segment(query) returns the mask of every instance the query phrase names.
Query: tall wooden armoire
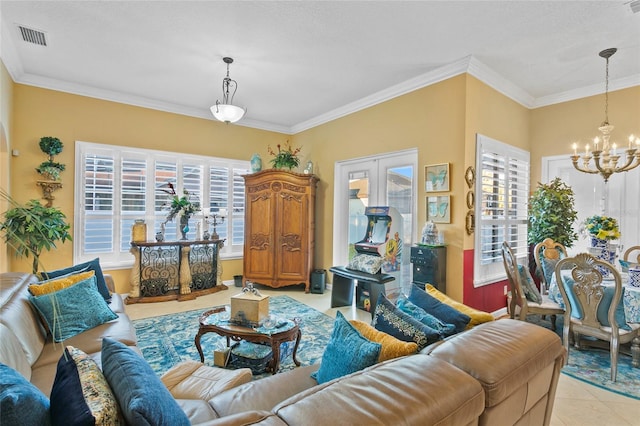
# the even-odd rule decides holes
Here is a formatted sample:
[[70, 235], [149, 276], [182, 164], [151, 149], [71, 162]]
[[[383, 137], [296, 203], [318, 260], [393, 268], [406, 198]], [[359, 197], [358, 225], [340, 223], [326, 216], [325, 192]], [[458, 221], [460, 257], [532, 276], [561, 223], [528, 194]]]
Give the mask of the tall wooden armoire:
[[304, 283], [306, 294], [310, 289], [310, 276], [314, 256], [315, 234], [315, 195], [318, 179], [315, 175], [297, 173], [274, 169], [270, 169], [244, 176], [245, 182], [245, 232], [243, 274], [245, 280], [277, 288]]

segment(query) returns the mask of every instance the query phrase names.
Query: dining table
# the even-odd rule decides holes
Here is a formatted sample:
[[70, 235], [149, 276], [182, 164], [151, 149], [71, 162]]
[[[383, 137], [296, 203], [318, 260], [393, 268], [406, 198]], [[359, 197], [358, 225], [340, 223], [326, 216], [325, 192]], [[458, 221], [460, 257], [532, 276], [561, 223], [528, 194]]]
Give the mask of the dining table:
[[[622, 298], [626, 322], [629, 323], [640, 323], [640, 287], [634, 287], [629, 284], [629, 276], [627, 272], [620, 272], [623, 286], [623, 294]], [[564, 308], [566, 307], [559, 289], [555, 274], [553, 274], [551, 280], [548, 291], [549, 298], [559, 304]], [[562, 271], [563, 280], [569, 285], [574, 284], [569, 270]], [[602, 285], [608, 285], [613, 286], [614, 282], [613, 278], [604, 278]]]

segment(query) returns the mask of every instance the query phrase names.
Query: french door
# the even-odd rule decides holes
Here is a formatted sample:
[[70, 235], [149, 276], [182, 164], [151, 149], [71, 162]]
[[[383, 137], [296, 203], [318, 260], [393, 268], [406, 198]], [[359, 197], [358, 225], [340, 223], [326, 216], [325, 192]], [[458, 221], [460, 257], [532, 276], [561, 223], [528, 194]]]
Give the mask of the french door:
[[401, 151], [337, 162], [335, 166], [334, 203], [333, 265], [346, 265], [355, 252], [353, 245], [364, 238], [367, 226], [367, 221], [364, 215], [365, 207], [372, 206], [389, 206], [395, 208], [403, 218], [402, 235], [403, 246], [401, 253], [403, 275], [408, 278], [410, 247], [416, 237], [417, 181], [416, 177], [417, 163], [417, 149]]

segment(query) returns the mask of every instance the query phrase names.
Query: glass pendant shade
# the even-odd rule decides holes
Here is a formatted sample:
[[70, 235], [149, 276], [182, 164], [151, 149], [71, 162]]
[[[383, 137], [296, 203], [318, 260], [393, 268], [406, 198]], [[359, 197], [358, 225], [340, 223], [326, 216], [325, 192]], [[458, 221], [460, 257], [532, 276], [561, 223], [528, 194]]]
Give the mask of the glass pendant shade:
[[234, 123], [240, 120], [245, 114], [246, 110], [238, 106], [230, 104], [222, 104], [218, 103], [210, 108], [210, 109], [214, 117], [220, 121], [227, 123]]

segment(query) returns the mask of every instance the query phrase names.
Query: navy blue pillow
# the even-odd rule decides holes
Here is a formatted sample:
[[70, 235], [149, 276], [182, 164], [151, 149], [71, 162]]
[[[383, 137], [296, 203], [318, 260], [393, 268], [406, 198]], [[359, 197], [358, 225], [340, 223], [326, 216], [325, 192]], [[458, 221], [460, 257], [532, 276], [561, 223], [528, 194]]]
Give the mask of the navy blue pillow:
[[122, 343], [109, 338], [104, 338], [102, 344], [102, 361], [103, 373], [113, 392], [127, 423], [131, 425], [189, 426], [190, 422], [186, 415], [165, 386], [144, 359], [130, 348]]
[[45, 272], [41, 272], [41, 278], [44, 280], [55, 278], [73, 273], [83, 272], [91, 270], [95, 271], [96, 282], [98, 290], [102, 296], [107, 302], [111, 302], [111, 294], [108, 288], [98, 258], [93, 259], [93, 260], [66, 268], [58, 270]]
[[457, 333], [464, 331], [469, 323], [471, 319], [469, 316], [455, 309], [448, 305], [443, 303], [414, 284], [411, 287], [410, 293], [408, 299], [413, 303], [424, 310], [428, 313], [436, 317], [445, 323], [454, 325]]
[[456, 333], [455, 326], [452, 324], [446, 324], [436, 317], [430, 314], [407, 299], [403, 296], [400, 296], [396, 302], [396, 306], [401, 310], [425, 325], [439, 332], [443, 339]]
[[50, 425], [49, 401], [43, 393], [15, 370], [4, 364], [0, 363], [0, 425], [24, 426], [41, 425], [47, 426]]
[[436, 341], [441, 340], [442, 336], [438, 331], [431, 328], [412, 317], [398, 308], [382, 294], [379, 297], [372, 322], [372, 325], [378, 330], [386, 333], [402, 341], [413, 342], [417, 343], [419, 350]]
[[320, 368], [316, 372], [312, 373], [311, 377], [315, 378], [319, 384], [353, 373], [375, 364], [378, 360], [382, 345], [368, 340], [346, 320], [342, 314], [338, 311], [337, 313], [331, 338], [323, 354]]

